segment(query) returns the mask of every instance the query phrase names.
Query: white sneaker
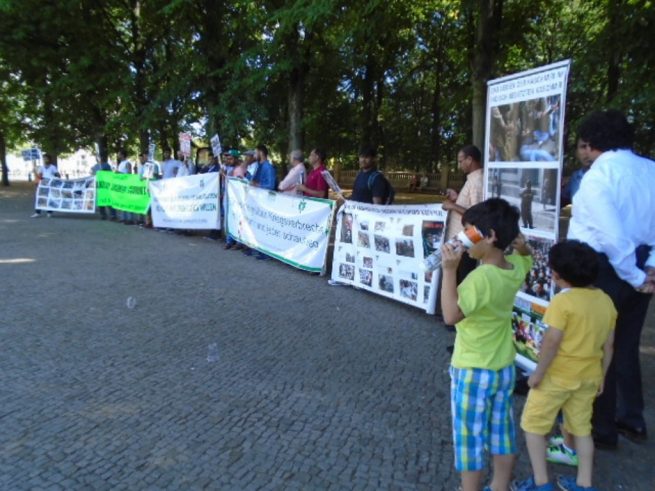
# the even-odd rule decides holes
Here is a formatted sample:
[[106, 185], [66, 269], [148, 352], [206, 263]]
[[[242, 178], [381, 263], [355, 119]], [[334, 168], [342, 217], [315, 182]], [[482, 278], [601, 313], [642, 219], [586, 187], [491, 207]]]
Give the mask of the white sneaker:
[[575, 450], [568, 448], [565, 444], [560, 444], [560, 445], [548, 447], [547, 452], [547, 461], [553, 463], [557, 463], [577, 467], [579, 462], [577, 454]]
[[33, 213], [30, 217], [31, 218], [37, 218], [41, 216], [41, 214], [39, 213], [35, 213], [37, 212]]
[[549, 446], [556, 446], [560, 445], [564, 443], [564, 438], [561, 434], [557, 434], [550, 437], [548, 442]]

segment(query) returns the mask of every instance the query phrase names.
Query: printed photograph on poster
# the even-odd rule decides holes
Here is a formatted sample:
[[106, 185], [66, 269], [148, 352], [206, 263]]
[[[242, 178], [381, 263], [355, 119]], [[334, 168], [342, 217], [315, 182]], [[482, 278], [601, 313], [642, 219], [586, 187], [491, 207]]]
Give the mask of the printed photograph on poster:
[[418, 286], [417, 282], [400, 279], [400, 295], [403, 297], [416, 302], [418, 295]]
[[560, 95], [547, 96], [514, 103], [490, 107], [490, 132], [488, 160], [492, 162], [534, 162], [538, 161], [553, 162], [559, 160], [559, 145], [561, 126]]
[[363, 269], [359, 268], [359, 282], [364, 285], [370, 287], [372, 286], [372, 282], [373, 274], [371, 270]]
[[514, 334], [514, 340], [517, 353], [525, 357], [534, 362], [538, 361], [539, 348], [547, 327], [542, 320], [543, 316], [543, 312], [531, 308], [529, 303], [521, 305], [516, 304], [512, 315], [512, 326]]
[[445, 224], [443, 222], [429, 221], [422, 221], [422, 228], [423, 257], [427, 257], [440, 247], [440, 242], [441, 242]]
[[402, 235], [405, 236], [409, 237], [413, 237], [414, 233], [414, 225], [412, 224], [410, 225], [404, 225], [402, 229]]
[[[375, 235], [374, 234], [374, 238], [375, 250], [377, 251], [386, 253], [390, 253], [390, 243], [389, 239], [383, 236]], [[376, 226], [377, 228], [377, 223]]]
[[366, 248], [370, 248], [370, 242], [369, 235], [366, 233], [359, 231], [358, 234], [358, 239], [357, 246], [359, 247]]
[[345, 257], [345, 261], [349, 263], [355, 263], [355, 258], [356, 258], [355, 254], [346, 253]]
[[489, 197], [501, 197], [517, 207], [521, 213], [520, 226], [525, 229], [538, 229], [555, 235], [559, 222], [558, 211], [556, 205], [558, 174], [559, 170], [555, 168], [528, 168], [514, 167], [512, 168], [492, 169], [488, 170], [487, 192]]
[[346, 264], [341, 264], [339, 267], [339, 276], [342, 278], [352, 281], [354, 281], [355, 273], [355, 269], [354, 265]]
[[394, 293], [394, 286], [393, 277], [389, 275], [380, 274], [378, 277], [378, 285], [381, 290], [390, 293]]
[[369, 230], [369, 226], [367, 221], [363, 221], [359, 223], [360, 230], [364, 231], [368, 231]]
[[550, 301], [552, 294], [552, 277], [550, 268], [548, 266], [548, 253], [550, 249], [555, 242], [555, 240], [532, 237], [528, 237], [527, 240], [533, 251], [533, 266], [521, 287], [520, 291], [526, 294], [543, 300]]
[[396, 239], [395, 243], [396, 247], [396, 253], [398, 256], [411, 257], [411, 258], [415, 257], [414, 250], [414, 241], [411, 239]]
[[345, 213], [342, 218], [340, 234], [340, 241], [343, 243], [347, 243], [352, 244], [352, 233], [353, 219], [353, 215], [349, 213]]
[[373, 266], [373, 259], [370, 257], [363, 257], [362, 262], [363, 266], [366, 268], [372, 268]]
[[424, 295], [423, 302], [427, 302], [429, 300], [430, 292], [430, 287], [431, 286], [427, 285], [425, 286], [424, 287]]
[[384, 232], [386, 225], [386, 223], [384, 222], [378, 221], [380, 222], [375, 222], [375, 226], [374, 231], [377, 232]]

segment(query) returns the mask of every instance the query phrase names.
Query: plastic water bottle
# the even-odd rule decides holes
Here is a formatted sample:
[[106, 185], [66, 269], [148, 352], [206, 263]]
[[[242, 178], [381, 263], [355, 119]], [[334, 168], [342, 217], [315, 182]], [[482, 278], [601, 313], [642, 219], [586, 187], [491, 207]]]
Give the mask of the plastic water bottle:
[[213, 363], [219, 360], [220, 356], [219, 355], [218, 347], [217, 343], [212, 343], [208, 345], [207, 362], [209, 363]]
[[[479, 230], [475, 227], [471, 227], [461, 231], [454, 237], [447, 242], [448, 244], [455, 245], [456, 248], [463, 247], [468, 250], [473, 245], [481, 240], [483, 236]], [[428, 273], [436, 270], [441, 266], [442, 258], [442, 253], [441, 248], [438, 248], [424, 259], [424, 268]]]

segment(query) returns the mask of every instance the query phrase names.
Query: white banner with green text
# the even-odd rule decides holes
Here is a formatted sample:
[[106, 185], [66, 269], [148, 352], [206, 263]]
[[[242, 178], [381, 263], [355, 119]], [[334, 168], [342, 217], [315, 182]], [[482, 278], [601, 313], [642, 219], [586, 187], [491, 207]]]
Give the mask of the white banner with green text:
[[300, 269], [313, 272], [323, 272], [325, 265], [335, 202], [331, 200], [296, 196], [267, 190], [252, 186], [247, 181], [236, 178], [229, 178], [227, 184], [227, 231], [236, 240], [249, 247]]

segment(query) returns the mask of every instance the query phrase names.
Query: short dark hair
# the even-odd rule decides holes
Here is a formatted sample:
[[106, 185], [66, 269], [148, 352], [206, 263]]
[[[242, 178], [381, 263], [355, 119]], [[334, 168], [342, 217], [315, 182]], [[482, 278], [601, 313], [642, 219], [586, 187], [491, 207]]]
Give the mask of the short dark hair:
[[611, 109], [606, 111], [595, 111], [586, 116], [581, 122], [578, 127], [578, 138], [589, 143], [591, 148], [602, 152], [611, 150], [624, 149], [631, 149], [634, 141], [634, 130], [623, 114], [619, 110]]
[[139, 155], [139, 157], [146, 157], [147, 159], [148, 155], [148, 152], [140, 152]]
[[490, 231], [494, 230], [497, 239], [494, 246], [502, 250], [506, 249], [519, 234], [519, 224], [520, 213], [518, 209], [502, 198], [491, 198], [472, 206], [466, 210], [462, 217], [462, 224], [469, 224], [478, 228], [482, 234], [486, 237], [490, 236]]
[[326, 151], [321, 148], [317, 147], [313, 149], [313, 151], [319, 158], [321, 162], [325, 162], [325, 161], [327, 157]]
[[594, 284], [597, 278], [599, 269], [599, 261], [597, 253], [588, 244], [575, 240], [565, 240], [552, 246], [549, 252], [549, 267], [558, 274], [561, 278], [575, 287], [585, 287]]
[[119, 149], [117, 153], [120, 156], [127, 157], [127, 153], [125, 149]]
[[465, 157], [470, 157], [476, 162], [480, 164], [482, 163], [482, 157], [481, 152], [477, 146], [473, 145], [466, 145], [459, 150], [464, 154]]
[[377, 150], [374, 146], [370, 145], [364, 145], [360, 148], [358, 156], [363, 157], [368, 157], [375, 158], [377, 155]]
[[266, 155], [264, 156], [268, 156], [268, 150], [266, 146], [262, 144], [260, 144], [256, 146], [256, 150], [260, 151]]

